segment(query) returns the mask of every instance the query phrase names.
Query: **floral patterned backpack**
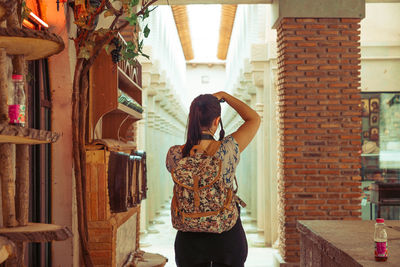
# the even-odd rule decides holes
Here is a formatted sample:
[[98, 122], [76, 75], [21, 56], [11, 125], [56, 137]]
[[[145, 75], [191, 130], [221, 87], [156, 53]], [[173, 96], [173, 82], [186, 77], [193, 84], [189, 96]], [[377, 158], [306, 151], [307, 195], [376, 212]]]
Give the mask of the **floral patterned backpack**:
[[191, 151], [189, 156], [183, 158], [178, 161], [177, 165], [171, 172], [174, 183], [173, 196], [171, 206], [172, 224], [175, 229], [186, 232], [201, 232], [220, 233], [229, 230], [234, 226], [239, 215], [236, 206], [237, 197], [234, 190], [226, 186], [221, 174], [222, 161], [215, 156], [221, 144], [219, 141], [212, 141], [205, 151], [200, 151], [199, 146], [194, 146]]

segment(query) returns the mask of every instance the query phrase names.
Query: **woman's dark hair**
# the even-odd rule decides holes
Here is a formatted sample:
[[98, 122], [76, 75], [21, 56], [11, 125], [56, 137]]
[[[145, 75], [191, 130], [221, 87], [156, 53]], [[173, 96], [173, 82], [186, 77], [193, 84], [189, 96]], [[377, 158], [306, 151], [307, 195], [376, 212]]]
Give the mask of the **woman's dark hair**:
[[[218, 98], [210, 94], [204, 94], [200, 95], [193, 100], [190, 107], [187, 130], [187, 139], [182, 151], [184, 157], [188, 156], [193, 146], [199, 144], [201, 138], [202, 130], [210, 128], [215, 118], [221, 116], [221, 106]], [[220, 119], [221, 132], [220, 130], [220, 140], [224, 139], [224, 132], [222, 122]]]

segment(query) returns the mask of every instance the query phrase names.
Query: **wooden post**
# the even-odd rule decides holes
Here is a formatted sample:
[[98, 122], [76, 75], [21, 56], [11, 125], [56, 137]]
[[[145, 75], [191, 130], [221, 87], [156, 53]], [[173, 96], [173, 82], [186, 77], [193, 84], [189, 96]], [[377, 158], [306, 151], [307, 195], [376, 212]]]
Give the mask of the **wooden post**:
[[[28, 224], [29, 206], [29, 145], [16, 145], [15, 156], [15, 163], [16, 185], [15, 183], [16, 191], [16, 207], [18, 226], [25, 226]], [[16, 242], [17, 252], [17, 257], [10, 262], [9, 266], [12, 267], [16, 266], [21, 267], [25, 267], [24, 261], [26, 246], [26, 242]], [[13, 61], [13, 74], [19, 74], [25, 76], [26, 73], [25, 68], [25, 61], [23, 56], [14, 56]], [[28, 91], [25, 87], [25, 127], [28, 127], [28, 105], [27, 101], [28, 97]]]
[[[29, 145], [16, 145], [16, 161], [15, 165], [16, 169], [16, 191], [17, 195], [16, 202], [17, 220], [20, 226], [26, 226], [28, 222], [29, 206]], [[25, 61], [23, 56], [14, 56], [13, 61], [13, 73], [16, 74], [25, 75]], [[28, 107], [27, 102], [25, 104], [26, 108], [25, 113], [25, 126], [28, 127]], [[26, 100], [28, 97], [28, 92], [25, 87], [25, 92]]]
[[[16, 188], [17, 194], [16, 202], [17, 218], [19, 226], [25, 226], [28, 224], [29, 204], [29, 145], [16, 145], [15, 157], [15, 164], [16, 182], [13, 186]], [[17, 257], [9, 262], [6, 266], [13, 266], [24, 267], [24, 260], [26, 243], [22, 242], [16, 243], [17, 249]], [[18, 0], [16, 4], [16, 9], [13, 13], [7, 20], [7, 26], [12, 27], [21, 28], [22, 19], [19, 10], [21, 10], [22, 1]], [[23, 56], [13, 56], [13, 74], [17, 74], [25, 76], [26, 73], [25, 68], [25, 61]], [[25, 108], [25, 127], [28, 127], [28, 107], [27, 103], [28, 95], [27, 89], [25, 87]]]
[[[17, 220], [20, 226], [24, 226], [28, 224], [29, 202], [29, 145], [16, 145], [16, 161], [15, 165], [16, 169], [16, 186], [17, 196], [16, 200]], [[23, 55], [19, 56], [13, 56], [13, 74], [17, 74], [25, 76], [26, 72], [25, 67], [25, 61]], [[14, 12], [14, 14], [8, 18], [7, 22], [7, 26], [13, 26], [11, 27], [21, 28], [21, 21], [19, 12]], [[28, 106], [25, 102], [25, 126], [28, 127]], [[16, 10], [20, 10], [21, 1], [16, 1]], [[28, 93], [25, 87], [25, 92], [26, 100], [28, 97]]]
[[8, 95], [8, 81], [7, 72], [8, 74], [7, 67], [7, 58], [6, 51], [2, 48], [0, 48], [0, 123], [4, 122], [8, 123], [8, 107], [7, 103]]
[[17, 195], [16, 200], [17, 220], [20, 226], [25, 226], [28, 224], [29, 204], [29, 149], [28, 145], [16, 145], [16, 189]]
[[16, 216], [15, 209], [15, 179], [12, 168], [13, 163], [12, 158], [13, 153], [11, 144], [0, 144], [0, 168], [1, 172], [0, 173], [2, 188], [2, 198], [3, 220], [3, 225], [6, 227], [13, 227], [17, 226]]
[[[0, 144], [0, 175], [2, 187], [2, 197], [3, 219], [3, 226], [10, 227], [17, 226], [15, 211], [15, 179], [14, 174], [12, 168], [13, 163], [12, 158], [12, 144]], [[1, 106], [0, 107], [0, 116], [1, 120], [8, 121], [8, 108], [7, 104], [8, 94], [8, 78], [7, 57], [6, 53], [4, 49], [0, 49], [0, 102]]]

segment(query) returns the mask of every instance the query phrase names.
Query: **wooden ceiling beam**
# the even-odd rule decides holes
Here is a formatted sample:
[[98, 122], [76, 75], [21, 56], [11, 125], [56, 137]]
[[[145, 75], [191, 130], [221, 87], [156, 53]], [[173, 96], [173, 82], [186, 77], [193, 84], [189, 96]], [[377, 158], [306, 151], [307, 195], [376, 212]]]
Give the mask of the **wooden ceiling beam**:
[[186, 60], [191, 60], [195, 57], [194, 56], [192, 45], [190, 32], [188, 15], [186, 6], [182, 5], [178, 6], [171, 6], [172, 11], [175, 22], [180, 40], [184, 55]]
[[217, 58], [222, 60], [226, 60], [227, 54], [229, 47], [232, 31], [235, 18], [236, 15], [237, 5], [222, 5], [221, 12], [221, 21], [220, 25], [219, 38], [217, 54]]

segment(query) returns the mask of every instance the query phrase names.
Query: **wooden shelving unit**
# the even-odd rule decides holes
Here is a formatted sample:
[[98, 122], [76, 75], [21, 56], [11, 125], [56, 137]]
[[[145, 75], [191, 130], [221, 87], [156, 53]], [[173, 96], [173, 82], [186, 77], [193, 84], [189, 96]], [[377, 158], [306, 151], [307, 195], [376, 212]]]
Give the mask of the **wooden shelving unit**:
[[[90, 92], [89, 115], [89, 142], [99, 138], [107, 138], [119, 140], [130, 140], [127, 136], [128, 130], [134, 122], [142, 118], [142, 114], [118, 102], [118, 88], [142, 106], [142, 89], [138, 83], [134, 81], [135, 77], [130, 76], [123, 70], [127, 63], [114, 64], [108, 54], [103, 50], [98, 57], [90, 72]], [[101, 127], [101, 136], [94, 137], [95, 127]], [[101, 126], [98, 125], [101, 119]]]
[[[117, 212], [112, 210], [110, 198], [114, 195], [108, 190], [116, 190], [109, 183], [108, 163], [111, 152], [123, 152], [130, 155], [136, 148], [136, 144], [130, 134], [134, 129], [133, 124], [142, 118], [142, 114], [118, 101], [120, 90], [139, 104], [142, 105], [141, 73], [138, 69], [124, 61], [113, 63], [111, 57], [103, 50], [97, 58], [90, 71], [89, 82], [90, 87], [89, 98], [88, 125], [88, 138], [86, 148], [86, 166], [87, 176], [86, 197], [88, 201], [88, 209], [87, 213], [89, 234], [88, 240], [91, 254], [96, 255], [109, 252], [111, 256], [102, 258], [98, 256], [94, 261], [95, 265], [100, 263], [104, 266], [119, 266], [121, 257], [117, 252], [121, 238], [116, 234], [127, 222], [136, 232], [134, 236], [130, 233], [133, 243], [131, 249], [139, 249], [140, 206], [129, 206], [126, 211]], [[99, 235], [108, 237], [110, 249], [102, 249], [106, 241], [99, 242]], [[136, 236], [136, 240], [132, 239]]]
[[[0, 0], [0, 22], [10, 18], [0, 29], [0, 159], [1, 163], [0, 176], [2, 187], [2, 202], [3, 228], [0, 228], [0, 263], [6, 260], [11, 254], [15, 256], [9, 266], [23, 266], [22, 260], [25, 253], [25, 242], [48, 242], [65, 240], [71, 237], [72, 233], [67, 227], [50, 224], [28, 222], [29, 206], [29, 145], [54, 143], [59, 138], [59, 134], [48, 131], [16, 126], [8, 125], [7, 101], [8, 97], [9, 72], [8, 57], [12, 55], [16, 56], [12, 67], [14, 72], [24, 75], [24, 60], [35, 60], [51, 56], [62, 51], [64, 47], [64, 42], [60, 37], [45, 30], [38, 30], [19, 28], [15, 19], [17, 15], [14, 1]], [[15, 158], [13, 152], [15, 144]], [[10, 243], [12, 248], [10, 252]]]

